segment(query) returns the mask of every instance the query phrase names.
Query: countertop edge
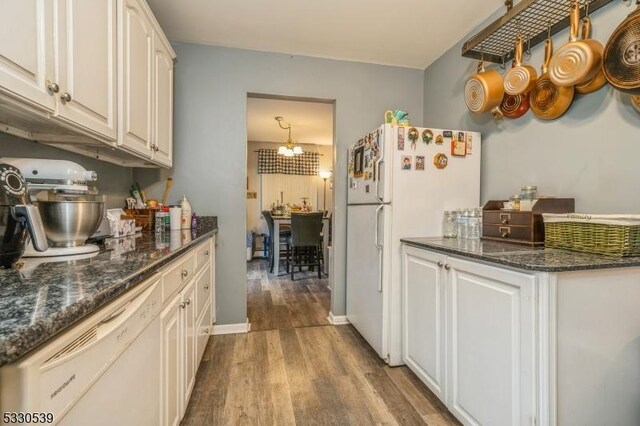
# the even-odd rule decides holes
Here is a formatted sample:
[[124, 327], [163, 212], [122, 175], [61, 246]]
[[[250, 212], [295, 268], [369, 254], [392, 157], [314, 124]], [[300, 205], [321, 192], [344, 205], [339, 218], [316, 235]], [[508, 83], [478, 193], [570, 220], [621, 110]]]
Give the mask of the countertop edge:
[[403, 238], [401, 243], [414, 247], [442, 253], [455, 255], [461, 257], [468, 258], [481, 261], [488, 264], [505, 266], [522, 271], [554, 273], [565, 272], [573, 272], [629, 268], [640, 267], [640, 265], [628, 264], [606, 264], [580, 265], [568, 267], [560, 266], [539, 266], [527, 265], [516, 262], [512, 262], [502, 259], [489, 256], [483, 256], [468, 252], [457, 250], [435, 245], [408, 240]]
[[[0, 367], [13, 362], [27, 355], [58, 335], [116, 299], [120, 296], [149, 278], [163, 267], [192, 249], [204, 240], [218, 234], [217, 227], [199, 236], [184, 246], [127, 277], [116, 281], [91, 298], [75, 303], [51, 316], [44, 321], [36, 321], [18, 334], [9, 337], [3, 340], [0, 346]], [[28, 345], [20, 344], [25, 340], [25, 336], [33, 336]], [[73, 320], [66, 320], [67, 317], [73, 317]], [[15, 348], [11, 352], [8, 348]]]

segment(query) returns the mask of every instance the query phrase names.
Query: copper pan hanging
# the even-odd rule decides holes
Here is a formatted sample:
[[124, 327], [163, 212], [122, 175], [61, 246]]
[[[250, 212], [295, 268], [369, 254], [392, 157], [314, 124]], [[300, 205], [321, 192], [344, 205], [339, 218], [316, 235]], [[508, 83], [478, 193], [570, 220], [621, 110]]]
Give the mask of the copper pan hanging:
[[549, 77], [554, 84], [565, 87], [587, 83], [595, 77], [602, 65], [602, 59], [603, 51], [602, 46], [599, 42], [589, 39], [583, 40], [579, 39], [579, 30], [580, 18], [579, 1], [577, 0], [571, 7], [570, 18], [570, 35], [569, 42], [556, 51], [551, 60], [549, 66]]
[[518, 95], [526, 93], [532, 90], [535, 85], [537, 78], [537, 70], [532, 66], [523, 64], [523, 58], [524, 42], [522, 36], [517, 36], [515, 42], [513, 66], [504, 76], [504, 92], [513, 95]]
[[[584, 83], [575, 86], [575, 91], [580, 94], [589, 94], [597, 91], [606, 85], [607, 81], [605, 77], [603, 67], [599, 67], [598, 71], [594, 77], [590, 80]], [[583, 18], [582, 25], [582, 36], [583, 40], [590, 39], [591, 33], [592, 23], [589, 14]], [[588, 2], [586, 6], [588, 14]], [[594, 40], [596, 43], [600, 43], [598, 41]]]
[[481, 113], [489, 111], [501, 103], [504, 93], [503, 82], [502, 77], [498, 71], [494, 70], [485, 71], [484, 66], [484, 60], [478, 66], [478, 72], [469, 78], [465, 86], [465, 102], [469, 110], [474, 113]]
[[530, 94], [530, 105], [533, 112], [539, 119], [550, 120], [557, 119], [567, 111], [571, 105], [574, 97], [574, 86], [564, 87], [555, 85], [549, 78], [548, 69], [549, 62], [553, 52], [552, 38], [548, 37], [545, 43], [545, 56], [542, 68], [542, 74], [537, 80], [536, 85]]
[[637, 7], [614, 31], [607, 43], [604, 50], [603, 65], [604, 74], [608, 82], [615, 88], [621, 91], [635, 95], [640, 95], [640, 0], [636, 0]]

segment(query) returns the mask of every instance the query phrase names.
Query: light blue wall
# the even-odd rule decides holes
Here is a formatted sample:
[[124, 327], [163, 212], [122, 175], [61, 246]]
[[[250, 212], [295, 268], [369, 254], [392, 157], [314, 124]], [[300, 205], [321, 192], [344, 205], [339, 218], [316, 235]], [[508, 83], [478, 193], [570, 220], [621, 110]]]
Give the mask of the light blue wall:
[[245, 322], [246, 316], [246, 260], [245, 237], [246, 207], [246, 93], [254, 93], [317, 98], [335, 100], [335, 237], [335, 284], [332, 294], [333, 314], [343, 315], [345, 311], [346, 196], [346, 149], [358, 137], [382, 124], [384, 111], [399, 107], [409, 112], [416, 126], [421, 124], [423, 104], [423, 71], [419, 70], [341, 61], [179, 43], [174, 45], [178, 59], [175, 72], [174, 170], [170, 172], [136, 170], [134, 174], [152, 195], [160, 196], [165, 177], [172, 174], [174, 180], [173, 201], [185, 192], [191, 200], [193, 208], [198, 214], [217, 215], [219, 219], [217, 266], [217, 301], [218, 323], [225, 324]]
[[[640, 213], [640, 195], [638, 189], [640, 185], [640, 114], [633, 109], [627, 97], [607, 86], [595, 94], [578, 97], [567, 114], [556, 121], [546, 122], [538, 119], [531, 113], [517, 120], [492, 121], [490, 114], [478, 116], [471, 114], [465, 106], [463, 92], [466, 79], [475, 71], [476, 63], [461, 56], [461, 42], [425, 70], [425, 92], [424, 122], [425, 126], [472, 129], [483, 133], [482, 185], [482, 200], [500, 199], [517, 192], [522, 185], [537, 184], [541, 194], [576, 197], [576, 210], [584, 212], [601, 213], [629, 212]], [[593, 15], [594, 37], [604, 43], [614, 29], [633, 9], [616, 0]], [[532, 63], [538, 69], [543, 57], [542, 44], [533, 50]], [[565, 30], [554, 37], [556, 49], [566, 42], [568, 36]]]
[[98, 175], [98, 180], [97, 184], [99, 191], [107, 196], [107, 208], [120, 208], [125, 206], [124, 199], [129, 196], [129, 190], [133, 180], [133, 170], [79, 155], [9, 135], [4, 133], [0, 133], [0, 157], [22, 157], [31, 158], [62, 159], [75, 162], [90, 170], [96, 171]]

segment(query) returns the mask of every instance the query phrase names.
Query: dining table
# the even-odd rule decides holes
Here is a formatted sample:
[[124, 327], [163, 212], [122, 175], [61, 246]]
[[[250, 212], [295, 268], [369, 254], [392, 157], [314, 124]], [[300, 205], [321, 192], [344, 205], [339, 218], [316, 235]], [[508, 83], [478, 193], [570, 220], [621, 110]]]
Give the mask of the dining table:
[[[324, 260], [323, 265], [323, 273], [328, 274], [328, 265], [327, 261], [328, 257], [329, 235], [329, 223], [332, 217], [326, 214], [323, 218], [323, 228], [322, 235], [323, 239], [322, 244], [323, 256]], [[280, 227], [283, 225], [291, 224], [291, 215], [272, 215], [274, 223], [274, 235], [280, 235]], [[280, 268], [280, 251], [276, 245], [276, 249], [273, 250], [274, 261], [274, 274], [279, 276]]]

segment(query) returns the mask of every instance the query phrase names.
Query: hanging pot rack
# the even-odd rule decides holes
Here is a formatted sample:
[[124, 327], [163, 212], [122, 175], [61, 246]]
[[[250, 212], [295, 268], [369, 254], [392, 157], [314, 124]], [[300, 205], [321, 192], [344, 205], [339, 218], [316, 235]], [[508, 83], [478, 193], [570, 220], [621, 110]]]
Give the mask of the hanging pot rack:
[[[545, 40], [550, 35], [556, 34], [569, 26], [569, 12], [572, 1], [568, 0], [521, 0], [515, 7], [512, 0], [508, 0], [504, 2], [507, 9], [507, 13], [486, 27], [463, 44], [461, 56], [495, 63], [504, 64], [514, 57], [514, 43], [516, 36], [521, 35], [527, 41], [526, 46], [528, 50]], [[583, 17], [587, 13], [592, 13], [613, 1], [614, 0], [580, 0], [580, 16]]]

